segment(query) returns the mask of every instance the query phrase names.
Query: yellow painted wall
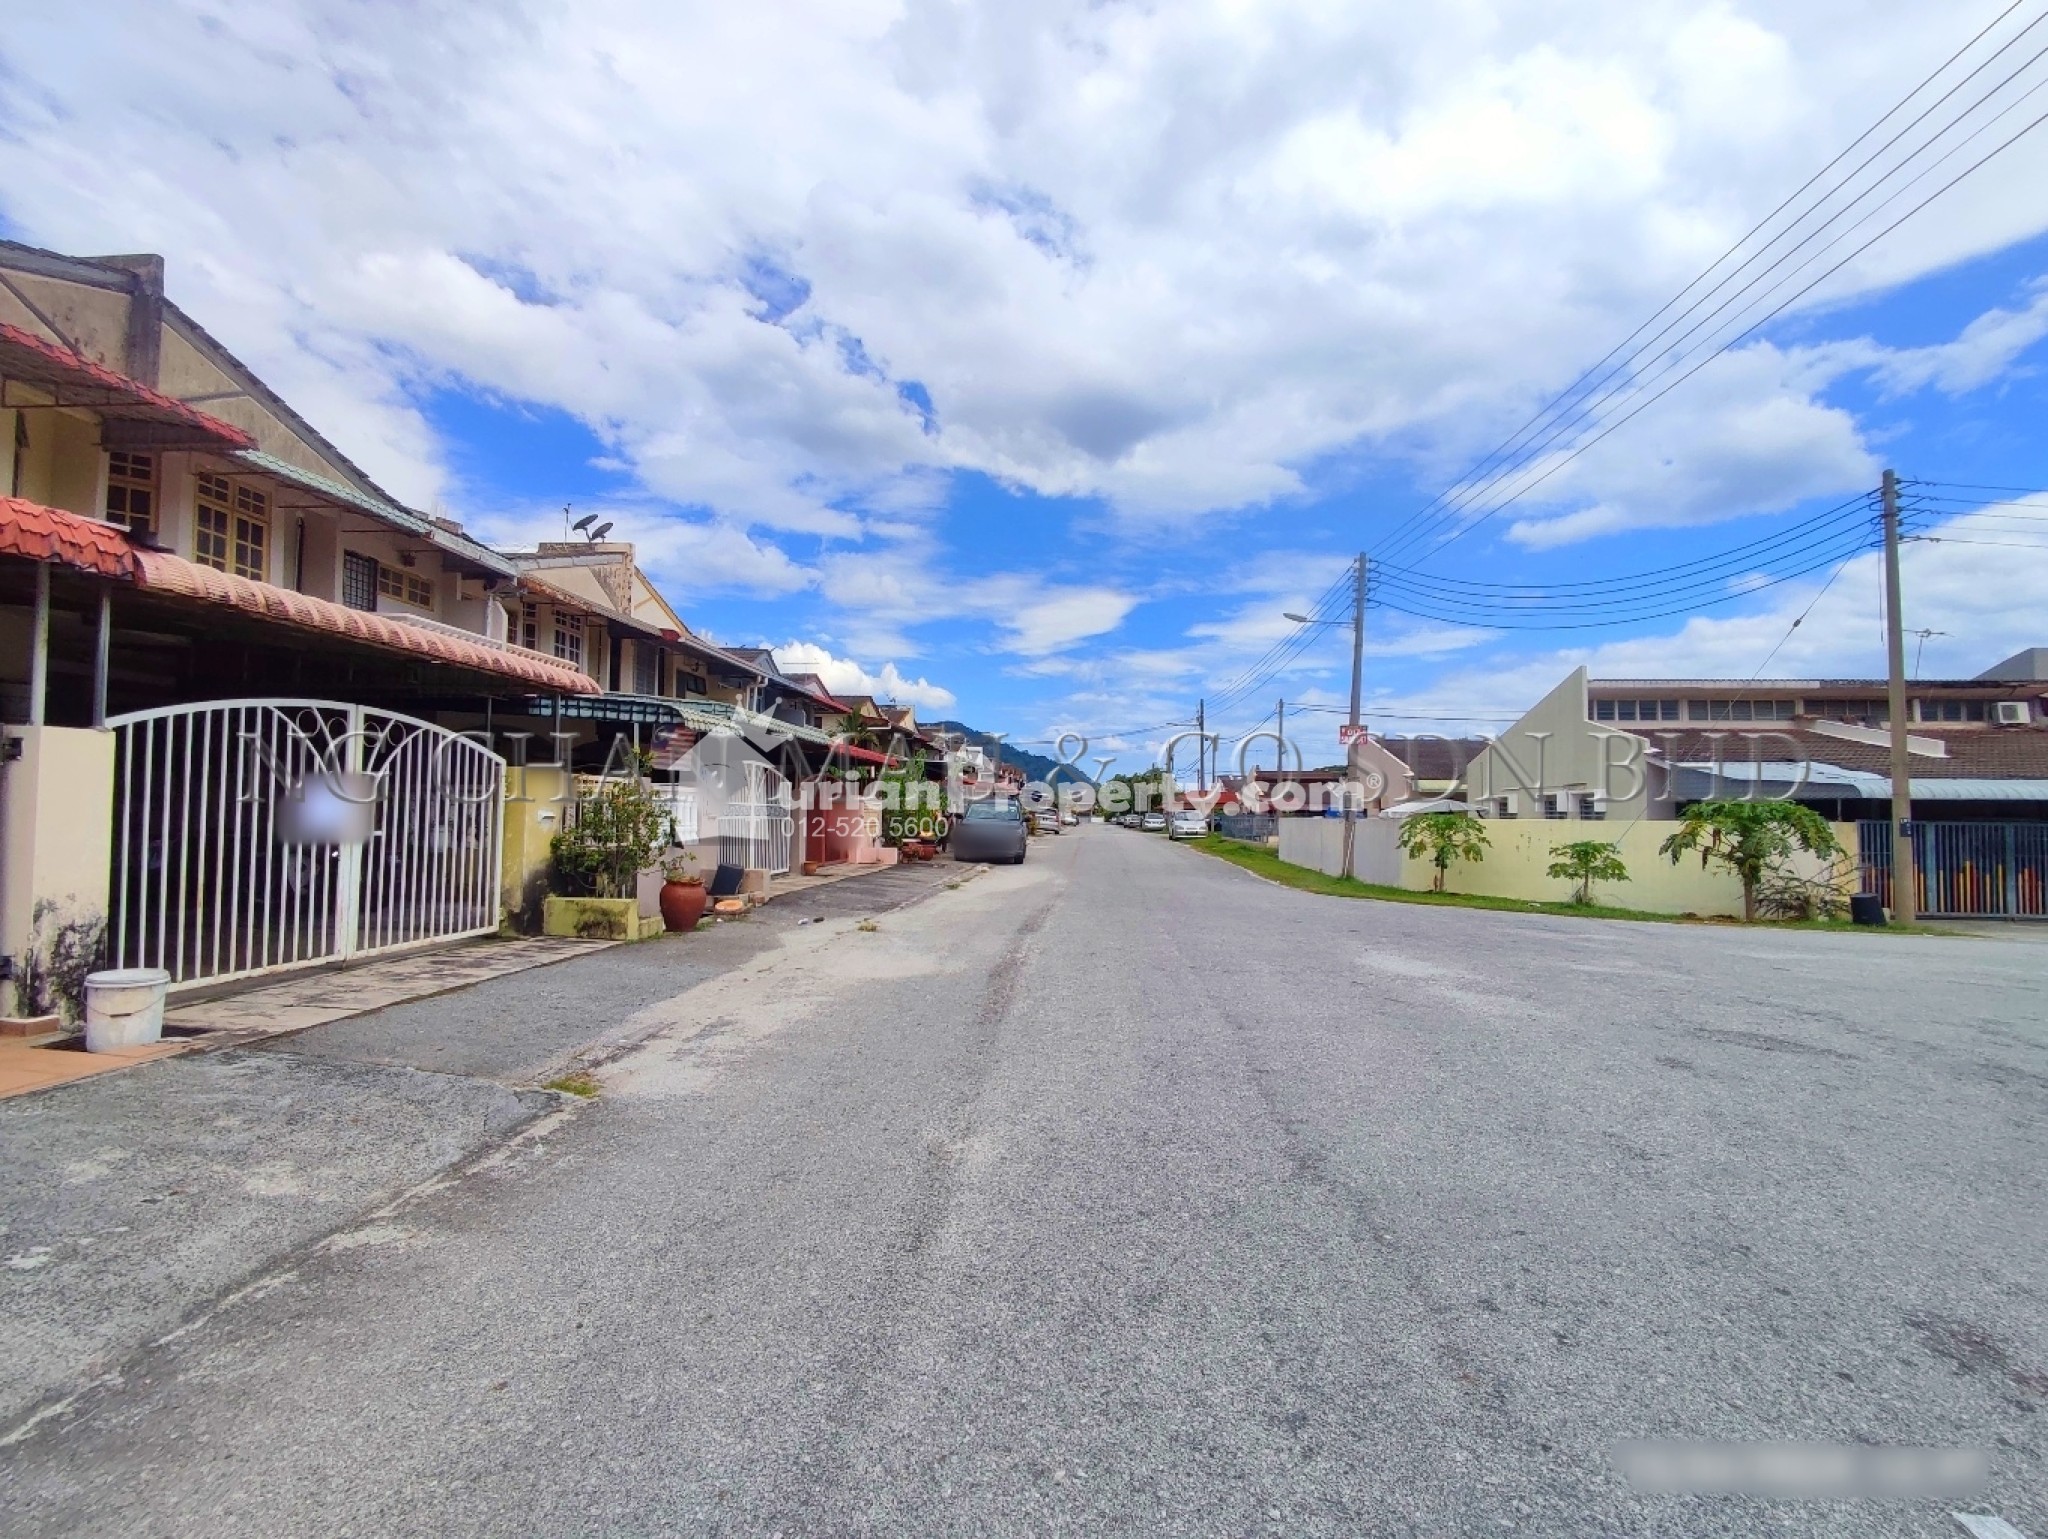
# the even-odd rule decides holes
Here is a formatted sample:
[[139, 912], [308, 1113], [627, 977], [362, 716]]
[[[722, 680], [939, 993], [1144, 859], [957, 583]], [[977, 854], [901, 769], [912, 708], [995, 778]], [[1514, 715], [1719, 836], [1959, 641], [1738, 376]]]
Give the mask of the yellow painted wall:
[[[123, 292], [9, 268], [10, 281], [66, 334], [91, 360], [117, 371], [124, 371], [129, 297]], [[45, 340], [54, 340], [41, 320], [5, 287], [0, 285], [0, 319]]]
[[508, 766], [501, 889], [505, 928], [530, 935], [541, 931], [551, 860], [550, 842], [575, 794], [573, 778], [567, 770], [549, 765]]
[[[45, 955], [60, 930], [104, 925], [109, 895], [114, 773], [114, 734], [98, 729], [10, 726], [6, 733], [23, 741], [22, 757], [0, 768], [0, 951], [17, 959], [17, 969], [33, 954]], [[14, 985], [0, 983], [0, 1015], [23, 1013]]]
[[[1482, 861], [1453, 863], [1445, 881], [1448, 891], [1531, 901], [1571, 901], [1574, 884], [1548, 875], [1552, 846], [1592, 839], [1617, 843], [1630, 880], [1596, 885], [1593, 898], [1597, 904], [1643, 912], [1739, 917], [1742, 911], [1740, 883], [1719, 867], [1703, 870], [1697, 855], [1687, 856], [1675, 867], [1658, 847], [1682, 825], [1674, 821], [1599, 822], [1582, 820], [1488, 819], [1483, 825], [1490, 841]], [[1396, 845], [1400, 821], [1374, 817], [1358, 824], [1354, 842], [1353, 873], [1362, 881], [1425, 892], [1433, 885], [1434, 869], [1428, 862], [1403, 854]], [[1342, 822], [1334, 819], [1282, 819], [1280, 858], [1333, 875], [1341, 869]], [[1840, 866], [1853, 883], [1857, 832], [1853, 824], [1836, 824], [1833, 831], [1850, 855]], [[1803, 856], [1793, 864], [1806, 875], [1818, 874], [1825, 863]]]

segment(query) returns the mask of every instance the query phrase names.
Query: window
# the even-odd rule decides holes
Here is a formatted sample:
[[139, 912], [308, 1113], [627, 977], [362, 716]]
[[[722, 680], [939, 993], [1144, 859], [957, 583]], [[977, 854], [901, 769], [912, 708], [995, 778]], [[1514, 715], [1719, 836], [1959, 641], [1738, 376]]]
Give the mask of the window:
[[105, 517], [139, 536], [151, 536], [155, 533], [156, 464], [154, 455], [113, 449], [108, 455], [108, 480], [105, 508]]
[[1569, 816], [1565, 797], [1560, 794], [1546, 794], [1544, 798], [1544, 818], [1552, 820], [1565, 820]]
[[642, 696], [654, 696], [658, 694], [658, 653], [651, 644], [636, 641], [633, 645], [633, 692]]
[[1727, 699], [1692, 700], [1687, 703], [1687, 716], [1692, 721], [1737, 722], [1792, 720], [1797, 713], [1798, 701], [1790, 699], [1771, 700]]
[[433, 608], [435, 591], [433, 582], [407, 570], [380, 565], [378, 576], [378, 593], [415, 607], [429, 609]]
[[1585, 820], [1604, 820], [1606, 816], [1604, 799], [1597, 793], [1580, 793], [1577, 798], [1578, 806], [1578, 816]]
[[1923, 722], [1983, 722], [1987, 715], [1984, 700], [1938, 700], [1921, 699], [1916, 702], [1919, 720]]
[[529, 650], [538, 650], [539, 607], [530, 603], [521, 605], [519, 621], [519, 644]]
[[1613, 700], [1604, 699], [1596, 702], [1594, 707], [1595, 719], [1599, 721], [1639, 722], [1676, 721], [1680, 719], [1680, 702], [1675, 699], [1635, 699]]
[[208, 472], [196, 476], [195, 491], [196, 513], [195, 558], [200, 564], [260, 582], [267, 578], [269, 503], [265, 493]]
[[675, 678], [676, 693], [680, 695], [685, 694], [706, 695], [706, 683], [702, 677], [688, 672], [678, 671]]
[[1805, 701], [1806, 713], [1819, 719], [1849, 722], [1884, 722], [1889, 720], [1888, 702], [1877, 699], [1839, 699], [1817, 698]]
[[372, 558], [352, 551], [344, 551], [341, 601], [348, 608], [371, 612], [376, 610], [379, 584], [379, 563]]
[[582, 621], [577, 616], [557, 614], [554, 621], [553, 634], [553, 652], [555, 657], [578, 667], [582, 664], [584, 639]]

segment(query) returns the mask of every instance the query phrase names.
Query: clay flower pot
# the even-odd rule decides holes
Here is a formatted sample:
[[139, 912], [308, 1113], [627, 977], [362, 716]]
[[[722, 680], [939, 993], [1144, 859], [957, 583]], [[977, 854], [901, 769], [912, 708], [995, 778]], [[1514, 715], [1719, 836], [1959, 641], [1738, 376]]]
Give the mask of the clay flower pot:
[[704, 883], [701, 879], [692, 881], [669, 880], [664, 883], [659, 895], [659, 906], [665, 929], [673, 933], [686, 933], [694, 930], [706, 911], [708, 896]]
[[802, 862], [801, 871], [804, 876], [815, 876], [821, 867], [822, 862], [815, 860], [806, 860]]

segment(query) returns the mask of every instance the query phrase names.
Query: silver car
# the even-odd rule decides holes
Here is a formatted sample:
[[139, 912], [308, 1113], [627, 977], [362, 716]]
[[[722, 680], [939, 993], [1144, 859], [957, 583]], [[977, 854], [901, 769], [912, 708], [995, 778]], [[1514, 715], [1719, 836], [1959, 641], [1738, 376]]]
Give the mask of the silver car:
[[959, 861], [1020, 864], [1025, 860], [1029, 834], [1026, 818], [1018, 802], [1013, 798], [989, 797], [968, 802], [961, 814], [951, 823], [949, 848]]

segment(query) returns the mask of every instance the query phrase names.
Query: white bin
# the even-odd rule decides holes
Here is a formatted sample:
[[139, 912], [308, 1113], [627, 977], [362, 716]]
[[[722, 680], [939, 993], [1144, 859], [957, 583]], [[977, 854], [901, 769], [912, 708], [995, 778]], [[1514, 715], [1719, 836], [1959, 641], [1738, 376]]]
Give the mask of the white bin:
[[158, 967], [102, 971], [88, 975], [85, 984], [85, 1034], [87, 1051], [103, 1052], [153, 1043], [161, 1038], [170, 973]]

